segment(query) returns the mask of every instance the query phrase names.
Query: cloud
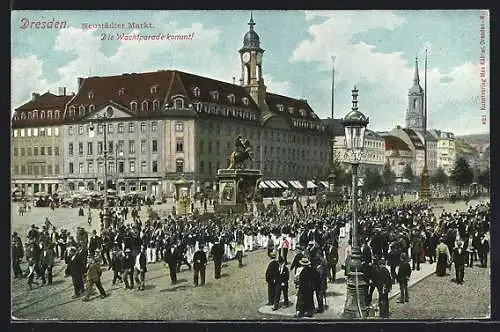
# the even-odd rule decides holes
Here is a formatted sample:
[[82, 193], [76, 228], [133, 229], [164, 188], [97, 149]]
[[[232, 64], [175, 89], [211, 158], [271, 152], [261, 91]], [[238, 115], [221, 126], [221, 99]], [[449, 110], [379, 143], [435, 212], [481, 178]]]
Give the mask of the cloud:
[[47, 82], [42, 75], [42, 60], [34, 55], [30, 55], [30, 56], [23, 58], [12, 59], [11, 68], [11, 77], [12, 85], [11, 94], [12, 108], [14, 108], [29, 100], [32, 92], [39, 91], [41, 86], [46, 88]]
[[[363, 11], [337, 12], [306, 11], [304, 15], [309, 24], [308, 30], [310, 37], [299, 42], [288, 61], [295, 63], [305, 62], [316, 63], [319, 71], [331, 71], [332, 55], [336, 55], [335, 66], [335, 76], [336, 86], [344, 86], [344, 89], [336, 93], [336, 109], [349, 110], [351, 101], [350, 90], [355, 83], [359, 88], [360, 109], [370, 117], [370, 126], [376, 130], [388, 130], [397, 124], [404, 125], [408, 91], [412, 84], [414, 61], [407, 61], [405, 56], [400, 52], [382, 52], [377, 50], [375, 46], [364, 41], [362, 33], [376, 29], [385, 29], [389, 38], [390, 31], [405, 24], [405, 20], [388, 11]], [[467, 119], [471, 119], [473, 112], [479, 113], [478, 94], [479, 96], [479, 64], [466, 63], [444, 72], [437, 68], [428, 71], [428, 116], [440, 129], [452, 131], [456, 128], [484, 131], [478, 114], [477, 123], [467, 123]], [[328, 107], [318, 107], [318, 105], [329, 105], [331, 83], [327, 80], [318, 80], [317, 87], [321, 100], [312, 101], [312, 105], [323, 118], [329, 116]], [[431, 58], [432, 56], [430, 42], [424, 42], [419, 48], [419, 59], [424, 59], [426, 47]], [[419, 67], [422, 88], [424, 85], [423, 60]], [[324, 18], [319, 24], [317, 18]], [[336, 112], [338, 117], [344, 115]]]
[[275, 81], [272, 76], [268, 75], [266, 76], [265, 77], [265, 83], [267, 88], [267, 92], [269, 92], [281, 95], [286, 95], [284, 96], [290, 95], [290, 82], [286, 81]]

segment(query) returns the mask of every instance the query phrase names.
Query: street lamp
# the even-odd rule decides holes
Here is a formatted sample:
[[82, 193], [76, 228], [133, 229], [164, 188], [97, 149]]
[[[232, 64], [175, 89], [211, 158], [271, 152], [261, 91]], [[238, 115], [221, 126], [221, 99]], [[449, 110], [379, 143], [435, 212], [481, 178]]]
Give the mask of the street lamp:
[[351, 163], [352, 168], [352, 245], [351, 258], [349, 264], [346, 268], [348, 272], [347, 277], [347, 288], [346, 301], [344, 307], [343, 317], [347, 319], [354, 319], [366, 317], [366, 301], [367, 285], [364, 281], [363, 274], [361, 271], [361, 252], [358, 241], [358, 198], [357, 196], [358, 168], [364, 144], [365, 131], [369, 121], [362, 113], [358, 111], [357, 103], [358, 91], [355, 85], [352, 94], [352, 111], [347, 114], [342, 122], [345, 130], [346, 148], [353, 156]]
[[118, 157], [123, 158], [124, 154], [123, 150], [123, 146], [117, 143], [116, 142], [115, 151], [115, 166], [116, 184], [115, 186], [116, 194], [118, 194], [118, 186], [119, 170], [118, 165], [119, 167], [118, 161]]
[[[107, 120], [113, 116], [113, 107], [108, 107], [103, 115], [95, 114], [95, 119], [99, 120], [96, 122], [102, 122], [104, 129], [103, 133], [104, 135], [104, 147], [103, 151], [104, 155], [104, 202], [103, 206], [104, 210], [104, 218], [103, 216], [105, 228], [109, 228], [108, 203], [107, 182], [108, 178], [107, 169], [108, 164], [107, 155], [108, 151], [107, 134]], [[94, 124], [90, 121], [89, 128], [89, 135], [92, 139], [94, 136]]]

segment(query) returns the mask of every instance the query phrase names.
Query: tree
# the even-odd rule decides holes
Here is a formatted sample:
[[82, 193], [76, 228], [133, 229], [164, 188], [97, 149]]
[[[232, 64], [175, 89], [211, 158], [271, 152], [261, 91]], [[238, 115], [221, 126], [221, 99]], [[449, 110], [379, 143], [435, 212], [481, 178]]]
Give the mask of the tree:
[[375, 170], [367, 169], [365, 173], [364, 186], [365, 191], [366, 193], [376, 191], [382, 188], [383, 184], [382, 177], [379, 172]]
[[387, 162], [384, 166], [382, 175], [382, 179], [384, 187], [388, 188], [394, 184], [395, 178], [396, 178], [395, 173], [391, 168], [389, 162]]
[[441, 167], [439, 167], [436, 172], [432, 177], [431, 175], [430, 182], [433, 184], [438, 184], [443, 185], [447, 183], [448, 181], [448, 177], [445, 172]]
[[407, 164], [404, 169], [403, 173], [403, 177], [409, 180], [413, 183], [413, 182], [415, 178], [413, 171], [410, 165], [408, 164]]
[[473, 181], [474, 176], [473, 172], [466, 159], [461, 157], [456, 160], [455, 165], [451, 172], [450, 179], [458, 188], [460, 194], [463, 186], [470, 185]]

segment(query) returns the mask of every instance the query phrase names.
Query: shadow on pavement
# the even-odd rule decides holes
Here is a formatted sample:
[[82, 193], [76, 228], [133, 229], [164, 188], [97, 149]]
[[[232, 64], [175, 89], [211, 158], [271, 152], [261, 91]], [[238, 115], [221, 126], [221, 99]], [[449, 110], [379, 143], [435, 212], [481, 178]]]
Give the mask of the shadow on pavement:
[[227, 273], [223, 273], [219, 276], [223, 277], [227, 277], [230, 275]]
[[148, 290], [156, 288], [156, 285], [149, 284], [145, 284], [147, 285], [144, 285], [144, 290]]
[[180, 286], [176, 286], [171, 288], [163, 289], [159, 291], [160, 293], [167, 292], [173, 292], [179, 290], [183, 290], [189, 287], [187, 286], [189, 285], [178, 285]]

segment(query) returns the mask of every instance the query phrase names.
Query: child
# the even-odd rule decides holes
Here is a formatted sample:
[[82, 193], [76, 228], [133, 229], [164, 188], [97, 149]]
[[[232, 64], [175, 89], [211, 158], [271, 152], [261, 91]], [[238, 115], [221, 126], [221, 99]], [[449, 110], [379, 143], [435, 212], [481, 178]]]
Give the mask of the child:
[[38, 282], [36, 281], [34, 281], [35, 273], [35, 266], [34, 261], [31, 257], [28, 262], [28, 284], [31, 290], [33, 289], [32, 285], [34, 282], [37, 286], [38, 288]]

